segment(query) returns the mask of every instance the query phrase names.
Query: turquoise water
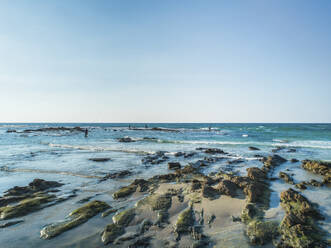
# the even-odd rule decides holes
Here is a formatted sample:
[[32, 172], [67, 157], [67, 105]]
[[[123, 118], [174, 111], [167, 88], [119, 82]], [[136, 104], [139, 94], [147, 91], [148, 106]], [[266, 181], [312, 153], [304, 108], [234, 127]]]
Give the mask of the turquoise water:
[[[318, 159], [331, 161], [331, 124], [176, 124], [147, 124], [149, 128], [158, 127], [176, 130], [171, 132], [144, 130], [145, 124], [130, 124], [133, 127], [143, 128], [140, 130], [132, 130], [128, 128], [129, 124], [87, 124], [76, 123], [72, 124], [0, 124], [0, 194], [14, 186], [24, 186], [35, 178], [41, 178], [47, 180], [56, 180], [65, 183], [61, 193], [69, 192], [74, 189], [79, 190], [78, 196], [73, 200], [54, 207], [54, 210], [43, 210], [30, 216], [25, 216], [25, 222], [14, 227], [10, 227], [0, 232], [0, 241], [8, 247], [20, 247], [23, 238], [27, 244], [48, 247], [59, 243], [63, 244], [69, 242], [70, 235], [61, 235], [53, 241], [39, 240], [39, 232], [42, 226], [51, 222], [61, 220], [69, 210], [78, 207], [76, 203], [80, 198], [97, 194], [101, 194], [97, 198], [112, 202], [111, 193], [121, 186], [127, 184], [134, 178], [148, 178], [157, 174], [168, 173], [167, 162], [155, 165], [145, 165], [140, 161], [148, 154], [152, 154], [158, 151], [166, 151], [170, 161], [178, 161], [184, 164], [202, 159], [206, 154], [199, 153], [190, 158], [174, 157], [174, 153], [180, 151], [192, 152], [199, 147], [208, 147], [219, 148], [229, 153], [226, 159], [218, 161], [205, 169], [205, 174], [222, 169], [245, 174], [246, 168], [253, 166], [263, 166], [253, 155], [271, 155], [273, 149], [280, 145], [284, 148], [276, 153], [288, 159], [295, 158], [300, 160], [307, 159]], [[324, 187], [320, 189], [310, 188], [303, 193], [311, 200], [319, 203], [323, 212], [328, 218], [321, 224], [324, 229], [330, 232], [331, 197], [329, 189]], [[281, 170], [290, 169], [296, 181], [308, 180], [319, 177], [300, 169], [300, 163], [293, 163], [288, 162], [280, 167], [275, 173]], [[82, 132], [37, 132], [25, 133], [24, 130], [58, 126], [72, 127], [79, 126], [90, 131], [87, 139]], [[272, 197], [271, 211], [277, 212], [281, 217], [281, 210], [279, 206], [279, 193], [291, 186], [277, 180], [271, 185], [275, 191]], [[99, 179], [108, 173], [117, 172], [125, 169], [132, 171], [132, 176], [124, 179], [112, 179], [99, 183]], [[97, 163], [87, 159], [94, 157], [110, 157], [110, 161], [103, 163]], [[127, 136], [137, 141], [130, 143], [121, 143], [116, 139]], [[107, 222], [95, 220], [98, 224], [92, 229], [100, 231]], [[243, 163], [229, 165], [228, 161], [242, 159]], [[249, 151], [248, 146], [256, 146], [261, 151]], [[16, 236], [22, 237], [13, 243], [11, 239]], [[152, 140], [143, 140], [144, 137], [156, 138]], [[295, 148], [296, 152], [289, 152], [291, 148]], [[7, 133], [14, 128], [17, 132]], [[52, 213], [46, 217], [42, 213]]]

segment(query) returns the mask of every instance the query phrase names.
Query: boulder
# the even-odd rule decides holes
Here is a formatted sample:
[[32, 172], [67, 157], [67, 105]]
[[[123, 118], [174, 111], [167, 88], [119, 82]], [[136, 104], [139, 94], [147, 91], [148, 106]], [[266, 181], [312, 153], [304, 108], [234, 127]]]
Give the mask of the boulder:
[[250, 179], [255, 180], [265, 180], [267, 178], [266, 173], [262, 170], [256, 167], [250, 167], [252, 168], [247, 168], [247, 175]]
[[178, 162], [169, 162], [168, 165], [168, 169], [174, 170], [179, 169], [181, 168], [181, 164]]
[[222, 194], [227, 195], [233, 197], [236, 195], [237, 185], [229, 180], [222, 180], [217, 186], [217, 190]]

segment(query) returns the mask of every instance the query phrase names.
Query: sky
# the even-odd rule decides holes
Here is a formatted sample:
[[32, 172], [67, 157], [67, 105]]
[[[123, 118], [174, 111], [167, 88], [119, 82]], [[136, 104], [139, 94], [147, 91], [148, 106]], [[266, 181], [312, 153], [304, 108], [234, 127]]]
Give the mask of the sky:
[[0, 122], [331, 122], [331, 0], [312, 1], [304, 0], [242, 0], [234, 1], [208, 0], [204, 1], [196, 0], [104, 0], [93, 1], [87, 0], [0, 0]]

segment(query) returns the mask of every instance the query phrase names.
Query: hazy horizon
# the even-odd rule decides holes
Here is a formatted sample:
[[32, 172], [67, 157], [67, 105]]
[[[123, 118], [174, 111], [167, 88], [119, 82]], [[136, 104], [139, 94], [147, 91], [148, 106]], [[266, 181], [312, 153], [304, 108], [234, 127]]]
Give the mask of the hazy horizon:
[[331, 90], [331, 1], [324, 0], [318, 1], [211, 1], [146, 1], [76, 1], [9, 0], [0, 2], [0, 123], [7, 123], [304, 123], [331, 123], [331, 103], [329, 94]]

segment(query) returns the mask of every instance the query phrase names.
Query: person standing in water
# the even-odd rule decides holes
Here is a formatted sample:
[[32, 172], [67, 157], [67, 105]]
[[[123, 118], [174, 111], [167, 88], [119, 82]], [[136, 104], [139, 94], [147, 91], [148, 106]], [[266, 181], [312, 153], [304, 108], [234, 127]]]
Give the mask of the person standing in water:
[[89, 137], [88, 136], [88, 129], [85, 129], [85, 138]]

